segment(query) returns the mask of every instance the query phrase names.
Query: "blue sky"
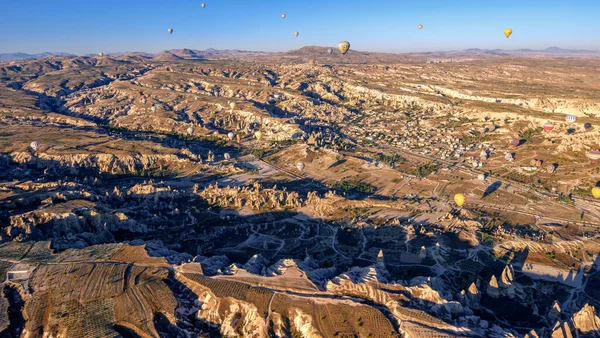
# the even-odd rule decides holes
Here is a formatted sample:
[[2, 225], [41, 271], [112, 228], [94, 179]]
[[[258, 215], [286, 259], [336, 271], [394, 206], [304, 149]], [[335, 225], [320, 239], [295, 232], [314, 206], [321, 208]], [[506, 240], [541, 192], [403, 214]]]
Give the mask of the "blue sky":
[[[204, 49], [209, 48], [272, 51], [286, 51], [307, 45], [334, 46], [341, 40], [348, 40], [355, 50], [399, 53], [479, 48], [517, 49], [522, 48], [542, 49], [551, 46], [558, 46], [562, 48], [600, 50], [600, 0], [505, 0], [501, 1], [493, 0], [374, 0], [370, 1], [340, 0], [310, 0], [302, 1], [280, 0], [99, 0], [3, 0], [0, 6], [0, 52], [68, 52], [77, 54], [132, 51], [156, 52], [167, 49], [180, 48]], [[503, 35], [503, 30], [509, 26], [515, 32], [508, 40]], [[166, 30], [171, 27], [175, 32], [170, 36]], [[297, 39], [293, 35], [295, 30], [301, 33]], [[287, 13], [287, 19], [281, 19], [281, 13]], [[425, 26], [421, 31], [416, 27], [421, 23]], [[200, 6], [203, 1], [207, 4], [205, 9]]]

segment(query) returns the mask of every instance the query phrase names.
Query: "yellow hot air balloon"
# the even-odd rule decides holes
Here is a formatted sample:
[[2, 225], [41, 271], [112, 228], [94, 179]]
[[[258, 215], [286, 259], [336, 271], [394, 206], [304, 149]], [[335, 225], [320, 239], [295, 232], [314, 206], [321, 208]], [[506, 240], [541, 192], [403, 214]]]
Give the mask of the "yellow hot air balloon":
[[508, 38], [512, 33], [513, 32], [512, 29], [508, 28], [507, 27], [504, 31], [505, 36]]
[[238, 134], [236, 136], [237, 143], [241, 143], [241, 136], [242, 135]]
[[263, 135], [261, 131], [257, 131], [255, 134], [256, 139], [260, 141], [261, 140]]
[[345, 55], [348, 51], [350, 47], [350, 43], [347, 41], [340, 41], [338, 45], [338, 49], [339, 49], [341, 53]]
[[420, 29], [424, 28], [423, 27], [422, 23], [421, 25], [420, 23], [418, 27], [420, 28], [418, 29]]
[[600, 187], [593, 187], [591, 191], [592, 194], [594, 198], [600, 198]]
[[459, 193], [454, 195], [454, 200], [459, 207], [460, 207], [464, 204], [465, 200], [465, 199], [464, 195]]
[[236, 108], [236, 103], [235, 102], [231, 102], [230, 105], [230, 107], [232, 110]]
[[300, 32], [296, 32], [294, 33], [295, 37], [298, 37], [299, 33]]

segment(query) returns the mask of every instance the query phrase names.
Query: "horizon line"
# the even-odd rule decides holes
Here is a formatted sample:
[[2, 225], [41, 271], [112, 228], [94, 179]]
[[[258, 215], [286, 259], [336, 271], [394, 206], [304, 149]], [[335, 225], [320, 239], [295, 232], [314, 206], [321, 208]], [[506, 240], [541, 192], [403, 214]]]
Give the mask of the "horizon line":
[[[584, 49], [565, 49], [555, 46], [551, 46], [543, 49], [520, 48], [518, 49], [503, 49], [497, 48], [493, 49], [476, 47], [464, 49], [437, 50], [414, 52], [394, 52], [364, 51], [352, 49], [352, 51], [364, 53], [373, 53], [399, 55], [408, 54], [442, 53], [469, 51], [504, 51], [508, 52], [521, 51], [528, 51], [541, 52], [549, 50], [556, 49], [564, 51], [600, 53], [600, 50]], [[177, 50], [204, 51], [214, 51], [218, 52], [225, 51], [232, 51], [254, 53], [277, 54], [281, 54], [293, 51], [297, 51], [307, 47], [326, 48], [338, 48], [335, 46], [329, 46], [307, 45], [296, 49], [292, 49], [284, 51], [274, 51], [248, 50], [231, 48], [223, 49], [216, 49], [211, 47], [204, 49], [197, 49], [185, 47], [179, 48], [167, 49], [156, 52], [136, 51], [128, 51], [104, 52], [105, 55], [114, 54], [147, 54], [154, 55]], [[58, 54], [68, 54], [64, 56], [87, 56], [100, 54], [97, 52], [92, 52], [80, 54], [60, 51], [54, 52], [45, 51], [43, 52], [25, 52], [19, 51], [17, 52], [0, 52], [0, 55], [15, 54], [26, 54], [32, 56], [44, 54], [51, 54], [57, 56], [61, 56]]]

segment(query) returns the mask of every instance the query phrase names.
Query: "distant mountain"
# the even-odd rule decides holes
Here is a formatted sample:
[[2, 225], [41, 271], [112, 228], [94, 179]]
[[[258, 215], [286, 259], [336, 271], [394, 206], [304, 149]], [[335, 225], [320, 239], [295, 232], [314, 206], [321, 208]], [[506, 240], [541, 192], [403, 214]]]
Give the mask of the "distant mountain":
[[172, 53], [162, 53], [153, 58], [153, 60], [162, 61], [169, 61], [171, 62], [183, 60], [183, 58], [179, 56]]
[[470, 49], [467, 51], [478, 51], [495, 53], [516, 54], [526, 53], [545, 54], [600, 54], [600, 51], [588, 50], [584, 50], [564, 49], [554, 46], [540, 50], [526, 49], [509, 50], [497, 49], [490, 50], [488, 49]]
[[76, 55], [68, 53], [59, 52], [55, 53], [47, 52], [35, 54], [31, 54], [16, 52], [18, 53], [0, 53], [0, 62], [4, 61], [8, 61], [26, 59], [33, 59], [42, 58], [50, 56], [76, 56]]
[[[497, 57], [515, 55], [532, 55], [593, 56], [600, 55], [600, 51], [564, 49], [554, 46], [540, 50], [526, 49], [507, 50], [499, 49], [487, 49], [473, 48], [462, 50], [440, 51], [396, 54], [392, 53], [362, 52], [351, 49], [342, 60], [335, 56], [341, 54], [336, 47], [306, 46], [301, 48], [284, 52], [269, 52], [238, 50], [218, 50], [211, 48], [200, 50], [186, 48], [167, 50], [157, 53], [131, 52], [109, 53], [104, 55], [118, 58], [123, 57], [130, 58], [134, 55], [140, 58], [152, 58], [168, 60], [191, 59], [201, 60], [206, 59], [237, 59], [268, 58], [281, 58], [302, 61], [306, 59], [322, 59], [332, 63], [369, 63], [378, 62], [385, 63], [406, 61], [407, 57], [423, 56], [442, 57], [476, 56], [483, 57]], [[17, 53], [0, 53], [0, 62], [24, 59], [34, 59], [52, 56], [78, 56], [73, 54], [60, 52], [54, 53], [46, 52], [37, 54]], [[327, 53], [328, 47], [333, 49], [333, 55]], [[99, 54], [85, 54], [84, 56], [95, 57]]]
[[204, 50], [186, 49], [176, 49], [164, 51], [158, 54], [170, 53], [181, 57], [185, 59], [209, 59], [232, 58], [245, 58], [252, 57], [273, 55], [279, 53], [275, 53], [256, 51], [234, 50], [217, 50], [213, 48], [209, 48]]
[[[420, 54], [406, 54], [378, 53], [359, 51], [351, 49], [344, 55], [335, 47], [311, 46], [306, 46], [301, 48], [278, 54], [274, 54], [269, 57], [272, 59], [283, 60], [293, 62], [299, 62], [316, 61], [327, 64], [362, 64], [379, 63], [383, 64], [398, 63], [412, 63], [425, 61], [425, 57], [419, 58]], [[330, 47], [332, 50], [332, 54], [327, 53]]]

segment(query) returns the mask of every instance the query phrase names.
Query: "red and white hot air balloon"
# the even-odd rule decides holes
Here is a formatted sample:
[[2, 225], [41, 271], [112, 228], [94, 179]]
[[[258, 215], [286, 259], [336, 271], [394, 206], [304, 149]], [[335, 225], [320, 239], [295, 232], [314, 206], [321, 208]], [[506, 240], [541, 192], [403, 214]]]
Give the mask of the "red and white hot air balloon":
[[554, 126], [552, 123], [548, 122], [547, 122], [543, 125], [543, 129], [547, 132], [549, 132], [553, 130]]

